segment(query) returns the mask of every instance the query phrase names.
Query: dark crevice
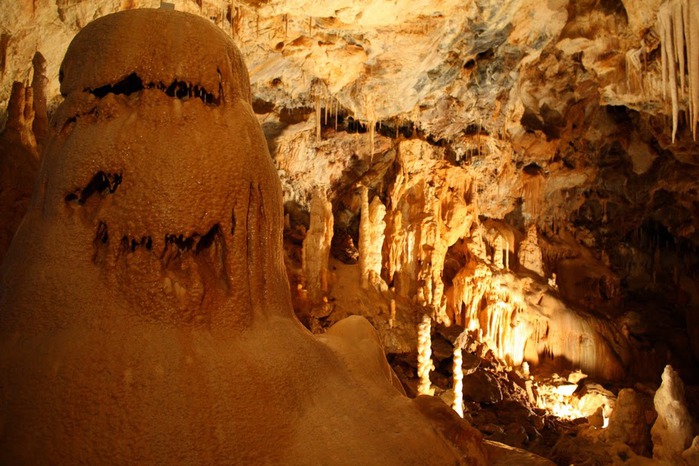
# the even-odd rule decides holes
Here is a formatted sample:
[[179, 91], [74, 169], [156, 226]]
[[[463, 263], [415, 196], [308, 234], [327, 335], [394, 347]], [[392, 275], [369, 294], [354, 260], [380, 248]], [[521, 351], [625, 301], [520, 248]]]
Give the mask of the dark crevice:
[[219, 224], [216, 224], [205, 234], [200, 238], [196, 245], [195, 250], [195, 254], [200, 254], [204, 250], [210, 248], [214, 241], [218, 237], [222, 237], [221, 229]]
[[109, 240], [108, 228], [106, 223], [100, 222], [97, 229], [95, 239], [95, 244], [107, 244]]
[[102, 262], [108, 250], [109, 238], [108, 225], [104, 222], [100, 221], [97, 227], [94, 240], [93, 241], [93, 261], [96, 263]]
[[217, 238], [222, 238], [223, 234], [220, 224], [216, 223], [206, 234], [195, 233], [190, 236], [171, 234], [165, 234], [165, 247], [161, 259], [169, 255], [167, 251], [180, 253], [185, 252], [192, 252], [196, 255], [211, 247]]
[[79, 119], [87, 116], [95, 118], [99, 118], [100, 114], [98, 107], [92, 107], [91, 109], [85, 112], [80, 113], [67, 118], [61, 127], [60, 132], [62, 135], [67, 136]]
[[149, 251], [153, 250], [152, 249], [152, 238], [149, 236], [144, 236], [137, 240], [137, 239], [133, 237], [123, 236], [120, 241], [120, 247], [122, 251], [128, 251], [135, 252], [139, 248], [144, 248]]
[[230, 234], [233, 235], [234, 235], [236, 226], [236, 220], [235, 213], [233, 210], [231, 217], [231, 225]]
[[118, 95], [122, 94], [127, 95], [140, 91], [144, 89], [143, 83], [136, 73], [132, 73], [122, 80], [113, 85], [106, 85], [89, 91], [97, 97], [102, 98], [111, 93]]
[[165, 250], [169, 249], [172, 245], [180, 251], [191, 251], [194, 246], [199, 235], [195, 234], [191, 236], [187, 237], [181, 234], [180, 235], [170, 234], [165, 234]]
[[[128, 96], [146, 89], [156, 89], [162, 91], [168, 96], [183, 100], [194, 98], [200, 99], [204, 104], [217, 106], [220, 104], [223, 93], [222, 82], [219, 85], [219, 97], [207, 91], [204, 87], [183, 81], [175, 80], [168, 84], [160, 82], [154, 83], [145, 83], [136, 73], [132, 73], [115, 84], [109, 84], [93, 89], [87, 88], [84, 92], [89, 92], [99, 98], [102, 98], [109, 94]], [[219, 71], [219, 78], [221, 81], [221, 76]]]
[[[217, 72], [219, 81], [219, 100], [215, 102], [215, 106], [216, 104], [217, 106], [224, 97], [223, 81], [222, 74], [219, 68], [217, 68]], [[213, 99], [213, 94], [212, 97]]]
[[111, 194], [115, 192], [122, 181], [122, 173], [106, 173], [100, 170], [83, 189], [77, 188], [65, 196], [65, 202], [76, 202], [80, 205], [84, 205], [89, 198], [94, 194], [98, 194], [102, 195], [107, 193]]

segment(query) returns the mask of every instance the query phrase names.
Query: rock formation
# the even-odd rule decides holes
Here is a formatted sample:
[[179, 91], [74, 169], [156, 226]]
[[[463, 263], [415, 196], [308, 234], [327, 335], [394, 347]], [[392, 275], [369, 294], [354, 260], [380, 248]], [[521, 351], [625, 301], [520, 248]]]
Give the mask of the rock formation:
[[672, 367], [667, 366], [663, 372], [662, 383], [655, 395], [654, 400], [655, 409], [658, 416], [651, 430], [653, 445], [653, 458], [671, 464], [683, 464], [682, 454], [691, 446], [696, 430], [693, 420], [687, 409], [683, 383]]
[[378, 197], [374, 197], [370, 204], [368, 197], [368, 190], [364, 187], [361, 192], [362, 204], [361, 217], [359, 229], [359, 254], [360, 272], [362, 276], [362, 287], [367, 288], [369, 284], [386, 287], [381, 277], [382, 267], [382, 251], [384, 243], [384, 232], [386, 225], [384, 219], [386, 211], [385, 207]]
[[328, 263], [333, 233], [333, 222], [332, 207], [323, 194], [316, 192], [311, 200], [310, 211], [310, 225], [303, 242], [302, 259], [306, 281], [306, 287], [311, 304], [320, 304], [328, 291], [329, 277]]
[[54, 117], [31, 206], [3, 265], [0, 295], [0, 365], [2, 388], [0, 463], [169, 463], [192, 464], [451, 463], [486, 464], [478, 433], [462, 422], [444, 403], [430, 399], [407, 400], [392, 384], [393, 376], [373, 331], [363, 318], [347, 318], [316, 339], [294, 319], [282, 257], [282, 200], [279, 182], [251, 107], [247, 73], [240, 54], [231, 41], [208, 21], [174, 11], [138, 10], [111, 15], [88, 24], [72, 42], [61, 68], [61, 90], [65, 98]]
[[32, 126], [36, 118], [34, 107], [34, 88], [26, 86], [20, 82], [15, 82], [12, 87], [12, 92], [8, 107], [8, 119], [5, 129], [0, 135], [0, 219], [0, 264], [2, 262], [20, 222], [27, 210], [37, 174], [39, 161], [39, 151], [36, 138]]
[[[656, 418], [654, 409], [639, 413], [637, 401], [653, 398], [666, 365], [671, 364], [686, 383], [687, 410], [696, 418], [699, 375], [699, 160], [696, 140], [698, 90], [696, 53], [697, 7], [692, 0], [510, 0], [444, 1], [172, 0], [165, 6], [203, 17], [234, 41], [250, 68], [251, 103], [281, 182], [285, 218], [283, 259], [291, 282], [293, 310], [307, 328], [320, 335], [349, 315], [364, 316], [372, 323], [405, 392], [414, 397], [421, 388], [452, 405], [460, 376], [455, 351], [462, 348], [463, 416], [488, 438], [548, 456], [560, 463], [650, 462], [646, 426]], [[118, 287], [133, 302], [150, 304], [162, 287], [168, 297], [152, 312], [191, 322], [200, 318], [199, 307], [221, 308], [225, 295], [210, 286], [212, 275], [225, 283], [232, 270], [206, 264], [221, 251], [219, 235], [193, 259], [174, 246], [194, 247], [219, 223], [223, 237], [234, 223], [202, 200], [208, 181], [185, 185], [192, 218], [177, 224], [125, 205], [126, 187], [134, 178], [122, 176], [122, 165], [102, 166], [69, 167], [73, 212], [91, 227], [90, 243], [113, 295]], [[87, 114], [94, 106], [69, 97], [60, 111], [59, 64], [72, 37], [94, 19], [119, 10], [159, 7], [161, 0], [36, 0], [6, 3], [0, 10], [0, 108], [7, 104], [15, 81], [32, 94], [33, 122], [23, 124], [35, 160], [45, 142], [42, 91], [47, 115], [65, 123], [65, 105], [79, 106], [80, 121], [109, 119], [120, 102], [142, 94], [109, 92], [98, 101], [111, 102], [106, 113]], [[24, 211], [36, 172], [35, 166], [18, 180], [6, 171], [0, 180], [0, 222], [8, 245]], [[210, 85], [180, 91], [182, 112], [198, 100], [219, 112], [216, 70]], [[174, 158], [148, 172], [159, 179], [174, 170], [199, 174], [189, 162]], [[35, 265], [34, 290], [57, 289], [54, 275]], [[148, 264], [142, 248], [166, 248], [164, 234], [171, 235], [168, 255]], [[158, 78], [146, 95], [175, 81], [199, 83], [180, 74]], [[4, 155], [25, 150], [16, 139], [0, 148], [1, 160], [24, 160]], [[109, 262], [123, 236], [132, 250]], [[209, 63], [208, 45], [194, 45], [190, 52]], [[108, 247], [92, 246], [102, 220]], [[180, 217], [181, 210], [158, 199], [155, 205]], [[125, 261], [144, 272], [132, 279], [122, 266]], [[103, 193], [80, 199], [89, 184]], [[680, 453], [691, 464], [699, 446]], [[186, 142], [185, 147], [212, 146], [215, 136], [204, 143]], [[128, 223], [107, 209], [117, 203]], [[130, 73], [92, 86], [115, 85]], [[245, 223], [236, 210], [236, 230]], [[321, 210], [315, 192], [325, 194]], [[162, 283], [148, 279], [162, 272]], [[134, 145], [120, 140], [124, 152]]]

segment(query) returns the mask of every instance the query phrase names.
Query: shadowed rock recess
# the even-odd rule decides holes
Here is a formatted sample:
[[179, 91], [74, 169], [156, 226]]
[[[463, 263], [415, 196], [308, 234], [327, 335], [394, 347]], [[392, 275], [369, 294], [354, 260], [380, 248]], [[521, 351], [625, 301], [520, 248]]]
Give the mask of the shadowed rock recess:
[[[136, 10], [107, 16], [86, 26], [73, 41], [61, 67], [63, 102], [54, 118], [32, 203], [3, 264], [0, 303], [0, 460], [3, 464], [98, 463], [143, 464], [340, 464], [344, 463], [417, 464], [487, 464], [479, 434], [438, 400], [410, 400], [402, 395], [372, 327], [360, 317], [343, 320], [321, 337], [315, 337], [294, 318], [282, 255], [282, 201], [280, 184], [252, 109], [247, 72], [237, 49], [223, 33], [206, 20], [176, 11]], [[157, 85], [133, 86], [134, 82], [185, 83], [175, 94]]]

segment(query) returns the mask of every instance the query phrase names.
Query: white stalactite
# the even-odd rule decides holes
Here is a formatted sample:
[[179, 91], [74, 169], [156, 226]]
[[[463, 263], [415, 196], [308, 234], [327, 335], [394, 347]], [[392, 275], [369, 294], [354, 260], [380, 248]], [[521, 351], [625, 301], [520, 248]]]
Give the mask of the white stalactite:
[[666, 98], [669, 92], [672, 109], [672, 141], [675, 142], [679, 117], [680, 103], [686, 103], [688, 111], [688, 118], [694, 139], [696, 140], [696, 128], [699, 121], [699, 59], [695, 58], [699, 55], [699, 5], [693, 0], [673, 0], [662, 4], [658, 12], [657, 28], [660, 35], [663, 90], [663, 94]]
[[424, 395], [433, 395], [434, 393], [429, 376], [434, 367], [431, 357], [431, 318], [428, 314], [424, 314], [421, 322], [418, 326], [418, 374], [419, 378], [418, 393]]
[[452, 407], [462, 418], [464, 413], [463, 408], [463, 364], [462, 349], [459, 347], [455, 347], [453, 355], [453, 385], [454, 397]]

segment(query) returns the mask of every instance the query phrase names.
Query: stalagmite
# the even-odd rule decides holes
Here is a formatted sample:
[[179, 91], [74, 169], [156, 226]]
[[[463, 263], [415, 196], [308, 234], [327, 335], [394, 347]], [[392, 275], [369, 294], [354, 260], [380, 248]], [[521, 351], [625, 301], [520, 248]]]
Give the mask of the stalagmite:
[[454, 398], [452, 408], [463, 418], [463, 365], [462, 349], [459, 347], [455, 347], [453, 355], [453, 386]]
[[493, 249], [493, 263], [497, 268], [501, 269], [505, 269], [505, 257], [507, 249], [506, 241], [504, 239], [501, 235], [497, 235]]
[[384, 219], [386, 212], [385, 207], [378, 197], [374, 197], [370, 205], [368, 201], [368, 189], [363, 186], [361, 191], [362, 205], [360, 221], [359, 244], [359, 257], [362, 287], [367, 289], [370, 283], [377, 286], [386, 285], [381, 278], [382, 258], [382, 252], [384, 240], [384, 233], [386, 225]]
[[48, 134], [48, 127], [47, 102], [46, 89], [48, 80], [46, 76], [46, 60], [40, 52], [36, 52], [32, 60], [33, 66], [33, 75], [31, 88], [33, 89], [33, 109], [35, 113], [32, 128], [36, 141], [39, 154], [41, 154], [46, 139]]
[[[13, 239], [0, 273], [0, 464], [363, 464], [487, 464], [481, 436], [438, 401], [428, 397], [406, 398], [386, 359], [378, 335], [366, 319], [356, 316], [340, 320], [319, 337], [310, 333], [295, 319], [284, 260], [282, 187], [253, 107], [249, 76], [240, 51], [225, 34], [207, 19], [171, 10], [135, 9], [99, 18], [81, 30], [71, 44], [61, 66], [63, 101], [55, 112], [39, 172], [42, 183]], [[140, 83], [196, 82], [207, 90], [208, 101], [168, 94], [155, 85], [144, 86], [128, 95], [117, 91], [134, 83], [119, 80], [136, 73]], [[321, 195], [315, 198], [314, 239], [329, 246], [330, 207]]]
[[653, 443], [653, 458], [673, 464], [682, 464], [682, 453], [692, 445], [694, 422], [687, 408], [684, 385], [678, 374], [668, 364], [662, 375], [662, 384], [655, 394], [654, 403], [658, 416], [651, 430], [651, 435]]
[[543, 255], [541, 249], [538, 244], [537, 226], [533, 224], [529, 226], [525, 240], [520, 245], [518, 256], [519, 262], [521, 266], [543, 277], [545, 275], [543, 267]]
[[302, 261], [308, 296], [312, 303], [319, 304], [328, 290], [328, 264], [333, 233], [333, 222], [332, 205], [326, 198], [325, 194], [319, 190], [313, 193], [310, 209], [310, 227], [303, 242]]
[[428, 314], [424, 314], [422, 320], [418, 326], [418, 366], [417, 370], [419, 379], [418, 393], [424, 395], [434, 395], [434, 390], [431, 385], [430, 376], [430, 372], [435, 368], [431, 356], [431, 322], [432, 320]]
[[8, 119], [5, 129], [0, 135], [0, 220], [0, 262], [1, 264], [16, 230], [29, 206], [32, 190], [37, 174], [40, 155], [38, 141], [32, 128], [36, 126], [37, 117], [34, 111], [34, 106], [37, 102], [36, 93], [32, 93], [24, 84], [17, 82], [12, 85], [12, 91], [7, 111]]

